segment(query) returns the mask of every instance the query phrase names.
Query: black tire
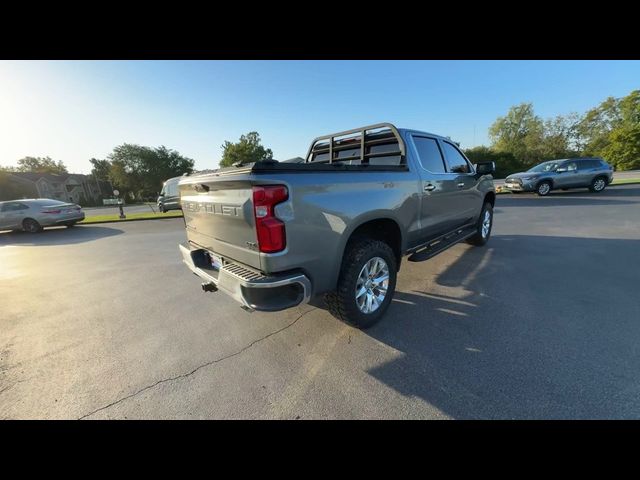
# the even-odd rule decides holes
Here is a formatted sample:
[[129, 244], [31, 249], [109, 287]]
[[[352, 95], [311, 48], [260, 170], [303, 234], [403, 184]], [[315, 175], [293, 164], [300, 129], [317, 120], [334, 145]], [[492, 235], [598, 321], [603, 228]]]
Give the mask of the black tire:
[[[467, 239], [467, 243], [477, 246], [481, 246], [485, 245], [488, 241], [490, 237], [493, 224], [493, 208], [490, 202], [486, 202], [483, 206], [476, 228], [476, 232], [471, 238]], [[485, 236], [483, 233], [483, 228], [485, 215], [488, 211], [489, 215], [489, 226], [488, 231]]]
[[42, 231], [42, 227], [35, 219], [29, 218], [25, 218], [22, 223], [23, 226], [23, 230], [29, 233], [38, 233]]
[[552, 184], [549, 180], [545, 180], [541, 182], [536, 186], [536, 193], [540, 196], [545, 196], [549, 194], [552, 189]]
[[[366, 329], [377, 323], [385, 313], [394, 295], [397, 276], [397, 261], [394, 253], [388, 244], [378, 240], [363, 238], [352, 242], [344, 256], [336, 290], [325, 295], [325, 303], [331, 314], [340, 320], [359, 329]], [[361, 311], [356, 302], [356, 285], [360, 274], [365, 264], [376, 257], [382, 258], [386, 264], [389, 271], [389, 277], [386, 294], [380, 306], [371, 313], [365, 313]]]
[[564, 191], [568, 191], [570, 189], [568, 188], [563, 188], [560, 190]]
[[71, 228], [75, 226], [76, 222], [69, 222], [71, 223], [67, 223], [66, 226], [67, 228]]
[[166, 211], [161, 205], [159, 208], [160, 213], [166, 213]]
[[598, 193], [603, 191], [606, 187], [607, 185], [607, 181], [606, 177], [600, 176], [595, 178], [594, 178], [589, 187], [589, 190], [594, 193]]
[[510, 191], [510, 193], [515, 194], [519, 194], [523, 192], [519, 191]]

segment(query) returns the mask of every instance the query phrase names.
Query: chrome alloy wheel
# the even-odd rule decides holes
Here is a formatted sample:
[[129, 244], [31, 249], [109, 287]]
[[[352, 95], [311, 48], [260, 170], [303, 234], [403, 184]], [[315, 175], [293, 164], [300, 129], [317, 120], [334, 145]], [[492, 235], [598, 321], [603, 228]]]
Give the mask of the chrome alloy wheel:
[[550, 192], [550, 187], [548, 183], [544, 182], [546, 183], [541, 184], [539, 188], [538, 187], [538, 191], [541, 195], [545, 195]]
[[366, 314], [371, 313], [378, 309], [383, 302], [387, 293], [389, 278], [389, 268], [385, 260], [379, 257], [375, 257], [366, 262], [361, 270], [356, 283], [355, 294], [356, 303], [360, 311]]
[[481, 231], [482, 237], [486, 239], [489, 233], [491, 226], [491, 213], [487, 210], [485, 210], [484, 216], [483, 218]]
[[604, 189], [606, 185], [606, 183], [604, 179], [600, 178], [594, 182], [593, 189], [596, 191], [600, 191]]

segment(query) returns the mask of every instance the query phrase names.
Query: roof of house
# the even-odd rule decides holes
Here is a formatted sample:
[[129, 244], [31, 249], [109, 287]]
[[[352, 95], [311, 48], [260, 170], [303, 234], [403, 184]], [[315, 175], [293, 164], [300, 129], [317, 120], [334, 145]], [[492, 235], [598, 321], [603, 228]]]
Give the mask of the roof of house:
[[87, 180], [90, 176], [83, 174], [75, 174], [71, 173], [59, 174], [48, 173], [28, 172], [10, 172], [10, 174], [25, 179], [35, 182], [42, 178], [48, 181], [53, 182], [64, 182], [68, 179], [74, 179], [81, 182]]
[[68, 178], [68, 174], [63, 174], [61, 175], [49, 173], [27, 172], [11, 172], [12, 175], [17, 176], [21, 178], [27, 179], [35, 182], [41, 178], [43, 178], [49, 181], [59, 182], [63, 182]]

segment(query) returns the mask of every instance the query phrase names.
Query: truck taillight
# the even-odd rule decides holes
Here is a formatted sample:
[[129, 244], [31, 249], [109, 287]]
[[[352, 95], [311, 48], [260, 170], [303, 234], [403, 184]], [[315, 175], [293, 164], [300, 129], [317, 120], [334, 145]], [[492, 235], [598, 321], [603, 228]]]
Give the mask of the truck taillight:
[[281, 185], [275, 186], [253, 186], [253, 198], [254, 212], [259, 250], [265, 253], [272, 253], [282, 251], [286, 245], [286, 239], [285, 224], [275, 216], [274, 209], [276, 205], [288, 199], [288, 191], [286, 187]]

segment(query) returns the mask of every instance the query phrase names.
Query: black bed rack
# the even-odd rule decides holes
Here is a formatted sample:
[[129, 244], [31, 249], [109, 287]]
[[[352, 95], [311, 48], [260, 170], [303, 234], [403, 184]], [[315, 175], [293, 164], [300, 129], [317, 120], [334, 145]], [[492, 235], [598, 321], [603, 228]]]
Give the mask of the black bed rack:
[[[335, 133], [318, 137], [313, 140], [309, 149], [306, 159], [307, 163], [312, 161], [312, 154], [316, 155], [324, 153], [329, 153], [327, 160], [318, 160], [312, 163], [327, 163], [331, 164], [335, 161], [341, 162], [347, 160], [354, 160], [358, 158], [357, 156], [345, 158], [338, 158], [334, 159], [334, 152], [351, 149], [359, 143], [360, 154], [359, 158], [362, 164], [367, 159], [375, 157], [400, 156], [402, 162], [406, 154], [406, 149], [405, 144], [397, 128], [392, 123], [379, 123], [350, 130]], [[398, 145], [398, 150], [374, 153], [366, 153], [366, 148], [373, 145], [389, 143], [390, 137], [394, 137]], [[367, 134], [370, 130], [388, 129], [389, 132], [377, 132], [374, 134]], [[337, 137], [345, 137], [349, 135], [354, 135], [350, 138], [336, 140]], [[359, 134], [359, 139], [354, 134]]]

